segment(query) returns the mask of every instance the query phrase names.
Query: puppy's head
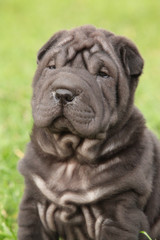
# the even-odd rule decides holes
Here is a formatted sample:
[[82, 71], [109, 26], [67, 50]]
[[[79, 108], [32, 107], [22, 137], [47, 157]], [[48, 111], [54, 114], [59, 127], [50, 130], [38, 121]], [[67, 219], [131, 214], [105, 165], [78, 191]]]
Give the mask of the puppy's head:
[[34, 123], [37, 128], [46, 128], [52, 133], [71, 133], [82, 138], [87, 138], [96, 139], [105, 136], [116, 129], [121, 128], [127, 121], [131, 113], [132, 109], [134, 92], [137, 85], [137, 81], [142, 72], [143, 65], [143, 61], [135, 45], [125, 38], [113, 34], [113, 33], [90, 26], [84, 26], [68, 31], [62, 31], [57, 33], [39, 50], [37, 60], [38, 66], [33, 83], [33, 93], [32, 104]]

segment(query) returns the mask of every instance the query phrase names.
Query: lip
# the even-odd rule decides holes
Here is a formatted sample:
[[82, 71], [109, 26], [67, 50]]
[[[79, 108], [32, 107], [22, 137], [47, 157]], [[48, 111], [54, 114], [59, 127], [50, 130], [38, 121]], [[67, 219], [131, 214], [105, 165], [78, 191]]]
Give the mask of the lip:
[[59, 117], [58, 117], [52, 121], [51, 125], [49, 127], [50, 130], [55, 133], [61, 133], [63, 132], [68, 133], [72, 133], [78, 135], [77, 131], [75, 129], [71, 123], [66, 117], [62, 116], [61, 116]]

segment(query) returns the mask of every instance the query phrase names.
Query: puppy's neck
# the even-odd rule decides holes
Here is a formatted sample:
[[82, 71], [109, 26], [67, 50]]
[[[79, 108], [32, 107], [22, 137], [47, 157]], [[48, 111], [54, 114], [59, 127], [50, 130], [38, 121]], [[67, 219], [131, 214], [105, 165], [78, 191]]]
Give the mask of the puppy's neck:
[[101, 156], [111, 157], [113, 155], [128, 147], [134, 143], [139, 141], [141, 138], [146, 128], [145, 123], [145, 121], [142, 114], [140, 112], [136, 107], [134, 107], [131, 115], [127, 122], [119, 129], [113, 129], [112, 134], [110, 134], [108, 138], [106, 140], [101, 149]]
[[93, 139], [81, 138], [71, 133], [66, 133], [54, 134], [50, 132], [47, 128], [39, 128], [33, 127], [33, 133], [31, 139], [33, 144], [39, 152], [49, 156], [55, 160], [59, 161], [63, 161], [71, 159], [75, 159], [77, 161], [90, 164], [95, 162], [96, 164], [97, 158], [106, 157], [106, 158], [111, 157], [120, 151], [124, 149], [138, 140], [142, 135], [144, 131], [145, 127], [144, 119], [143, 118], [139, 111], [135, 108], [132, 113], [130, 118], [125, 125], [121, 129], [117, 129], [112, 135], [108, 136], [102, 137], [98, 139]]

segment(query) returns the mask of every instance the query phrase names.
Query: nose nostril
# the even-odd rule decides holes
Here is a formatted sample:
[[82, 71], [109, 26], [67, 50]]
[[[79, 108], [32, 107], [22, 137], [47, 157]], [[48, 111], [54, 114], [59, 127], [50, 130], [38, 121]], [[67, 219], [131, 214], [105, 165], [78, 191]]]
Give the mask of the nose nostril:
[[65, 98], [68, 102], [71, 102], [74, 98], [74, 96], [66, 95]]
[[69, 90], [65, 89], [57, 89], [55, 93], [55, 95], [56, 99], [64, 103], [65, 103], [73, 101], [74, 97], [75, 97], [74, 93]]

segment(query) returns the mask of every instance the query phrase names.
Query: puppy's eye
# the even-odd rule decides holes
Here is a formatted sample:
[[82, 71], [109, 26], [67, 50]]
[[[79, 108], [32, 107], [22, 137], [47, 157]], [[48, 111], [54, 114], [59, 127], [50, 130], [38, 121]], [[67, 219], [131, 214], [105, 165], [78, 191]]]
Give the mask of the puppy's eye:
[[104, 78], [109, 78], [111, 76], [109, 74], [103, 71], [99, 71], [97, 75]]
[[51, 65], [47, 66], [47, 68], [53, 70], [51, 69], [56, 69], [56, 66], [54, 65]]

